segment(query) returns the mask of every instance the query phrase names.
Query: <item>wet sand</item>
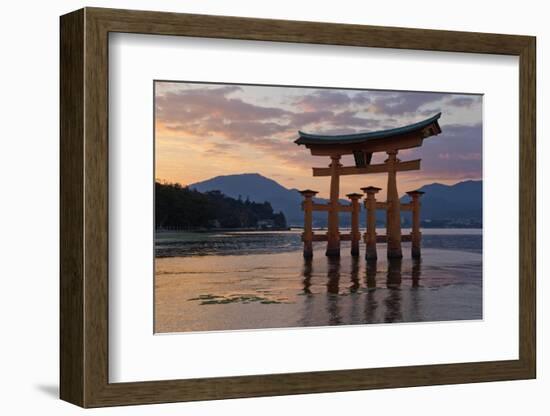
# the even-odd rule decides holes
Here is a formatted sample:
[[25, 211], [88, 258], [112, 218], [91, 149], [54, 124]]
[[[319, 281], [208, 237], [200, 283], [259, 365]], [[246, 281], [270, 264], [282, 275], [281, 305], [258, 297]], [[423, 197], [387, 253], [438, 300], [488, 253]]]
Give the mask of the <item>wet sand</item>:
[[155, 333], [176, 332], [301, 327], [314, 326], [482, 319], [482, 254], [454, 250], [424, 249], [421, 262], [410, 260], [410, 251], [405, 244], [403, 261], [387, 262], [383, 245], [378, 247], [380, 259], [374, 263], [350, 256], [348, 247], [343, 245], [341, 259], [333, 260], [325, 257], [323, 247], [317, 247], [312, 261], [304, 261], [300, 251], [270, 254], [227, 255], [157, 258], [155, 284]]

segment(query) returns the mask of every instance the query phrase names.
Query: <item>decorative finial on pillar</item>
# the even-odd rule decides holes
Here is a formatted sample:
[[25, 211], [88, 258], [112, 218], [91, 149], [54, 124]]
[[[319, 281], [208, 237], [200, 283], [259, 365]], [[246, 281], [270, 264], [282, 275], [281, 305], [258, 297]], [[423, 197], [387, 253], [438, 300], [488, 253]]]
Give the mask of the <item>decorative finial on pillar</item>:
[[380, 188], [372, 186], [367, 186], [369, 187], [365, 187], [359, 188], [367, 194], [373, 194], [373, 195], [380, 191], [383, 188]]
[[426, 192], [418, 190], [413, 190], [415, 191], [409, 191], [405, 193], [413, 198], [422, 196]]

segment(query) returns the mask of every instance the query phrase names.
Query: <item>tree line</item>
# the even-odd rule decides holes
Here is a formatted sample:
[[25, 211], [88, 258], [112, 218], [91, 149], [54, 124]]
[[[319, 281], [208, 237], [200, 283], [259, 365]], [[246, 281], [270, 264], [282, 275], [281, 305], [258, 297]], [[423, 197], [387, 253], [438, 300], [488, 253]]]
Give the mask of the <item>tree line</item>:
[[286, 218], [282, 212], [275, 213], [269, 202], [258, 203], [254, 201], [231, 198], [218, 191], [201, 192], [176, 183], [167, 183], [155, 182], [155, 225], [157, 229], [172, 229], [237, 228], [286, 228]]

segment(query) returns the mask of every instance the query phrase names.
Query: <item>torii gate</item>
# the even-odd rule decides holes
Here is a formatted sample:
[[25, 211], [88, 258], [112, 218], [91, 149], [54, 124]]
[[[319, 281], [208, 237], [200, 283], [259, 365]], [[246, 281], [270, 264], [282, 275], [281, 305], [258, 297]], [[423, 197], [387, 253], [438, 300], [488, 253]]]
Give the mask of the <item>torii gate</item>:
[[[387, 199], [385, 203], [377, 203], [374, 199], [374, 194], [381, 189], [372, 187], [362, 188], [367, 194], [366, 206], [372, 222], [375, 208], [386, 208], [386, 236], [376, 236], [373, 223], [368, 226], [365, 238], [367, 245], [367, 258], [376, 258], [376, 246], [372, 252], [372, 243], [379, 241], [387, 241], [387, 258], [402, 258], [401, 240], [417, 240], [418, 244], [413, 249], [413, 257], [420, 257], [419, 241], [420, 237], [418, 209], [419, 205], [418, 199], [421, 194], [417, 190], [409, 194], [414, 200], [405, 207], [400, 204], [396, 178], [398, 171], [406, 171], [419, 170], [421, 159], [401, 162], [397, 157], [398, 151], [421, 146], [424, 139], [442, 133], [438, 122], [441, 112], [427, 119], [407, 126], [372, 132], [342, 135], [323, 135], [306, 133], [299, 131], [299, 137], [294, 143], [308, 147], [313, 156], [328, 156], [332, 160], [327, 168], [313, 168], [313, 177], [330, 176], [330, 199], [328, 205], [316, 204], [311, 200], [317, 191], [306, 190], [301, 192], [305, 196], [304, 207], [306, 222], [304, 229], [304, 254], [307, 258], [312, 254], [311, 245], [312, 241], [327, 241], [326, 256], [340, 256], [340, 239], [352, 240], [352, 255], [358, 255], [358, 244], [359, 240], [358, 219], [358, 200], [361, 194], [352, 194], [348, 195], [352, 202], [351, 206], [345, 206], [339, 203], [340, 176], [362, 174], [387, 173]], [[326, 236], [314, 236], [311, 227], [311, 211], [328, 211], [328, 231]], [[400, 212], [402, 208], [413, 210], [413, 232], [409, 238], [402, 238], [401, 231]], [[339, 212], [352, 212], [352, 233], [342, 236], [339, 231]], [[371, 164], [372, 155], [377, 152], [385, 152], [388, 157], [383, 164]], [[353, 153], [356, 166], [343, 166], [340, 162], [341, 156]]]

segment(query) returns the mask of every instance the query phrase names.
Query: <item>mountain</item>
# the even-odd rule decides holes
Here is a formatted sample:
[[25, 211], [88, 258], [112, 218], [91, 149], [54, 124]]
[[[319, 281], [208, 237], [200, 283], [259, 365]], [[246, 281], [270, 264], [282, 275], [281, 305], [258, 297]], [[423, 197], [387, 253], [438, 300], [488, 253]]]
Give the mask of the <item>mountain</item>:
[[289, 225], [299, 225], [303, 224], [303, 215], [301, 208], [302, 197], [296, 189], [288, 189], [273, 180], [256, 173], [247, 173], [235, 175], [219, 176], [204, 181], [189, 185], [190, 189], [195, 189], [201, 192], [205, 192], [217, 190], [230, 197], [243, 200], [250, 199], [250, 201], [262, 203], [268, 201], [276, 212], [279, 211], [283, 212]]
[[[419, 189], [425, 192], [421, 199], [421, 218], [423, 226], [464, 227], [468, 226], [475, 227], [481, 227], [482, 223], [482, 181], [476, 181], [470, 180], [457, 183], [453, 185], [446, 185], [435, 183], [423, 186]], [[401, 202], [409, 202], [410, 198], [407, 196], [401, 197]]]
[[155, 182], [155, 227], [159, 230], [163, 229], [167, 230], [225, 228], [235, 229], [240, 228], [262, 228], [283, 229], [287, 227], [286, 221], [283, 213], [279, 212], [275, 213], [269, 202], [253, 202], [248, 200], [244, 201], [232, 198], [218, 191], [213, 191], [202, 193], [196, 190], [173, 183], [163, 183]]
[[[451, 185], [445, 185], [437, 183], [423, 186], [420, 190], [425, 192], [421, 200], [422, 205], [421, 212], [422, 225], [426, 227], [480, 227], [482, 222], [482, 181], [466, 181]], [[217, 190], [230, 197], [245, 200], [262, 203], [268, 201], [275, 212], [279, 211], [283, 212], [289, 225], [301, 226], [303, 222], [303, 213], [301, 209], [302, 197], [296, 189], [288, 189], [273, 180], [256, 173], [246, 173], [234, 175], [219, 176], [203, 181], [188, 186], [201, 192]], [[326, 212], [314, 212], [314, 226], [326, 226]], [[349, 225], [349, 215], [341, 215], [341, 226]], [[383, 211], [377, 211], [377, 218], [380, 225], [384, 224], [384, 215]], [[405, 212], [403, 216], [403, 222], [405, 226], [410, 224], [410, 213]], [[409, 202], [410, 198], [405, 195], [400, 200], [405, 203]], [[320, 203], [326, 203], [326, 199], [315, 199]], [[364, 226], [364, 213], [362, 213], [361, 221]], [[343, 199], [341, 203], [348, 203]]]

